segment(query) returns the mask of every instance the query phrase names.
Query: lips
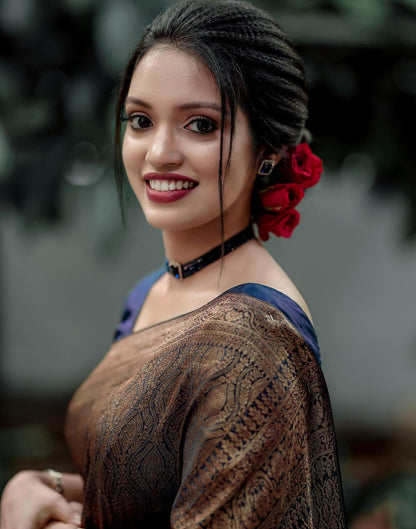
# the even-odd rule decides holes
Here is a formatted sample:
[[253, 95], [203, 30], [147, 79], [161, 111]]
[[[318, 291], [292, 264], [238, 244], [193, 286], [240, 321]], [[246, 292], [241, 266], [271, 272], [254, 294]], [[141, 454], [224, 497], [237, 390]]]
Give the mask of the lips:
[[164, 203], [173, 202], [182, 198], [191, 192], [194, 188], [198, 187], [198, 183], [188, 177], [182, 175], [169, 173], [149, 173], [144, 176], [146, 183], [146, 190], [148, 198], [153, 202]]

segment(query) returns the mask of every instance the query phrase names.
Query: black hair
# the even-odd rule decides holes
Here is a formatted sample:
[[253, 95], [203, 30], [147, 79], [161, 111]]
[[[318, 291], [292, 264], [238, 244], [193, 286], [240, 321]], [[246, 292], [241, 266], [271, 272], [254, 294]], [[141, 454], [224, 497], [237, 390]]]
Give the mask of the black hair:
[[269, 14], [244, 1], [204, 0], [186, 0], [175, 4], [159, 14], [147, 28], [140, 42], [131, 55], [121, 80], [116, 109], [115, 155], [116, 182], [120, 200], [122, 204], [124, 178], [121, 151], [121, 117], [133, 73], [140, 59], [152, 48], [159, 45], [166, 45], [192, 54], [208, 67], [217, 82], [221, 97], [221, 132], [219, 172], [219, 191], [221, 215], [221, 229], [223, 235], [223, 139], [225, 115], [229, 111], [231, 133], [229, 150], [227, 154], [227, 165], [230, 159], [237, 107], [241, 107], [248, 117], [255, 143], [255, 149], [258, 154], [262, 148], [267, 153], [280, 153], [283, 147], [297, 145], [301, 138], [307, 117], [307, 89], [304, 68], [288, 37]]

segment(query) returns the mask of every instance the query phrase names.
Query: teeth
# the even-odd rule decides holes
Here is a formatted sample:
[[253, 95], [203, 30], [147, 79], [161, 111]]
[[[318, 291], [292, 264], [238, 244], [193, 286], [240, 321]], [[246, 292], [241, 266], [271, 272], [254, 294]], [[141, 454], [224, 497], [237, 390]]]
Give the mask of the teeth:
[[151, 189], [162, 192], [167, 191], [172, 191], [176, 190], [189, 189], [194, 187], [195, 183], [190, 181], [172, 180], [173, 181], [167, 180], [149, 180], [149, 184]]

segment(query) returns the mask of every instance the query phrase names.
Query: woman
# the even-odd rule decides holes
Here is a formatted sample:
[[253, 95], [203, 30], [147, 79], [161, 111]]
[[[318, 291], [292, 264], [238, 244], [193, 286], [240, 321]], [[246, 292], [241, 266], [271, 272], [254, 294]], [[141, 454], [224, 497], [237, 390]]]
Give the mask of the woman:
[[[76, 393], [69, 406], [66, 428], [67, 441], [81, 475], [28, 472], [16, 475], [5, 489], [1, 528], [131, 528], [136, 527], [209, 528], [344, 527], [342, 495], [330, 406], [319, 362], [319, 350], [307, 305], [294, 285], [253, 234], [252, 223], [257, 223], [260, 239], [267, 240], [269, 232], [288, 237], [300, 219], [296, 207], [306, 188], [318, 182], [322, 164], [302, 140], [307, 112], [306, 84], [302, 65], [286, 36], [268, 15], [245, 2], [186, 1], [169, 8], [153, 21], [130, 59], [122, 79], [117, 106], [117, 165], [124, 164], [127, 177], [149, 223], [162, 231], [167, 266], [139, 282], [127, 298], [123, 318], [109, 353]], [[123, 179], [118, 177], [119, 194], [123, 196]], [[30, 499], [21, 505], [22, 496]]]

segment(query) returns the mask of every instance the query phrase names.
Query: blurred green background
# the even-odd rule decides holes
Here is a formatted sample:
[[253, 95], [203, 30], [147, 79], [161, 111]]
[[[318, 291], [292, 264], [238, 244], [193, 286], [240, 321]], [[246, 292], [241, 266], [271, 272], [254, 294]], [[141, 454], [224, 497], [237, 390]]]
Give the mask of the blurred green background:
[[[0, 315], [0, 387], [0, 486], [20, 468], [72, 467], [61, 436], [65, 406], [70, 395], [108, 348], [125, 293], [140, 276], [160, 265], [164, 255], [159, 234], [147, 226], [131, 196], [127, 205], [127, 230], [123, 232], [112, 175], [113, 111], [117, 82], [128, 55], [152, 16], [171, 2], [159, 0], [0, 0]], [[416, 0], [266, 0], [252, 3], [269, 10], [293, 39], [306, 65], [310, 86], [310, 128], [314, 137], [314, 151], [324, 159], [326, 171], [322, 184], [310, 193], [301, 208], [303, 220], [290, 241], [270, 241], [270, 251], [296, 281], [311, 307], [322, 347], [323, 367], [332, 397], [341, 450], [347, 504], [356, 527], [365, 528], [377, 518], [382, 527], [416, 527], [415, 443], [416, 439], [416, 181], [414, 168], [416, 101]]]

